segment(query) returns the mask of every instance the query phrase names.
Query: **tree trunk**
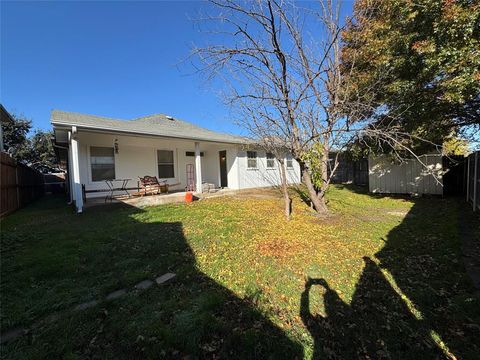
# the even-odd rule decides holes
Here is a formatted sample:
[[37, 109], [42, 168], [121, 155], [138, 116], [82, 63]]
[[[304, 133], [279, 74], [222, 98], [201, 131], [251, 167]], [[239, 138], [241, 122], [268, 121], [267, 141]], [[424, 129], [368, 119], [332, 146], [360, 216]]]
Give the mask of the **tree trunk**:
[[318, 211], [324, 213], [325, 213], [329, 212], [328, 208], [326, 204], [326, 200], [325, 195], [326, 192], [323, 190], [322, 190], [317, 193], [317, 197], [321, 207], [322, 207], [323, 211]]
[[302, 175], [303, 181], [307, 188], [309, 195], [309, 197], [312, 202], [314, 209], [319, 213], [327, 213], [328, 211], [323, 194], [319, 197], [319, 195], [313, 185], [313, 184], [311, 180], [311, 176], [307, 168], [303, 166]]
[[321, 161], [321, 169], [322, 185], [320, 191], [317, 192], [317, 197], [322, 205], [322, 207], [328, 211], [326, 204], [325, 194], [329, 186], [331, 175], [332, 177], [334, 173], [328, 174], [329, 159], [329, 152], [327, 148], [325, 146]]
[[284, 200], [284, 210], [287, 221], [290, 220], [291, 208], [291, 204], [292, 202], [290, 198], [288, 193], [288, 189], [286, 173], [285, 169], [284, 162], [279, 162], [280, 166], [279, 165], [280, 170], [281, 186], [283, 194]]
[[324, 194], [327, 188], [328, 188], [329, 180], [328, 168], [329, 162], [329, 153], [328, 148], [324, 147], [321, 160], [321, 176], [322, 180], [321, 191]]

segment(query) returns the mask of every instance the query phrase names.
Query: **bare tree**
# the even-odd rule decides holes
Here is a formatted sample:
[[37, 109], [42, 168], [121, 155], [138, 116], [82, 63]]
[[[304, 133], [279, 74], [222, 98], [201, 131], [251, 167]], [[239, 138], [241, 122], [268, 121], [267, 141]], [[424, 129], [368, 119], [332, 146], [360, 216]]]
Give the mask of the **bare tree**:
[[[347, 68], [341, 61], [341, 33], [343, 28], [340, 17], [340, 0], [322, 0], [300, 7], [296, 3], [279, 0], [250, 1], [232, 0], [211, 0], [210, 2], [218, 12], [216, 16], [208, 15], [200, 18], [202, 24], [206, 23], [216, 27], [211, 30], [212, 39], [219, 37], [217, 44], [195, 48], [194, 53], [201, 61], [200, 70], [212, 77], [218, 77], [224, 80], [227, 87], [225, 95], [229, 102], [237, 111], [238, 121], [249, 131], [250, 135], [270, 151], [275, 148], [289, 151], [300, 165], [302, 180], [306, 187], [312, 204], [317, 212], [328, 212], [325, 195], [338, 165], [338, 153], [354, 141], [383, 137], [383, 143], [397, 144], [398, 134], [395, 130], [374, 125], [379, 121], [371, 113], [378, 106], [369, 103], [362, 94], [355, 94], [355, 84], [350, 82], [349, 73], [356, 64], [352, 60]], [[290, 201], [287, 191], [285, 176], [284, 191], [286, 214]], [[337, 155], [331, 158], [332, 149]], [[283, 159], [277, 150], [278, 159]]]
[[[288, 149], [280, 138], [272, 136], [271, 131], [268, 134], [262, 133], [263, 128], [258, 128], [254, 125], [250, 132], [257, 135], [254, 144], [265, 150], [267, 155], [267, 167], [269, 167], [268, 161], [274, 161], [278, 166], [278, 174], [280, 181], [280, 189], [281, 189], [284, 201], [284, 214], [287, 220], [290, 220], [290, 217], [292, 209], [292, 199], [290, 198], [289, 191], [288, 178], [286, 168], [287, 166], [286, 161]], [[274, 157], [274, 159], [268, 158], [269, 154]], [[255, 124], [255, 120], [251, 123]], [[253, 118], [256, 115], [252, 114]]]

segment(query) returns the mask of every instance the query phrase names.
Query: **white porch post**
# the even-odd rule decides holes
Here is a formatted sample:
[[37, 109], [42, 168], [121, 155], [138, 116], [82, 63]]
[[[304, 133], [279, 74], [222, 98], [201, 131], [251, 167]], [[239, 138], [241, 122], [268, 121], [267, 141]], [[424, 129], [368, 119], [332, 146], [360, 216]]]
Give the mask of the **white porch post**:
[[202, 181], [201, 162], [200, 142], [195, 142], [195, 164], [196, 184], [196, 192], [202, 192]]
[[68, 150], [68, 170], [67, 168], [68, 174], [69, 200], [68, 204], [72, 204], [74, 200], [73, 178], [73, 176], [72, 157], [71, 136], [71, 132], [68, 132], [69, 145]]
[[83, 200], [81, 184], [80, 180], [79, 159], [79, 150], [78, 141], [76, 138], [77, 132], [77, 128], [73, 125], [71, 136], [72, 161], [73, 179], [73, 194], [76, 208], [78, 213], [82, 213], [83, 207]]

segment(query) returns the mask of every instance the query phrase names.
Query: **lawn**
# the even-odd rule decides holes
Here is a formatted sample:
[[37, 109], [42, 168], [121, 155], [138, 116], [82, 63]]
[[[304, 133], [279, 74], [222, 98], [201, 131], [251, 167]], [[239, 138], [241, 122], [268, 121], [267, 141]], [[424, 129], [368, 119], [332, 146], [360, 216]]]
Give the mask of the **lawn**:
[[[249, 195], [207, 199], [190, 204], [166, 205], [142, 209], [118, 205], [95, 207], [78, 216], [59, 198], [46, 198], [2, 220], [1, 315], [2, 332], [20, 326], [31, 329], [26, 335], [2, 347], [2, 357], [7, 358], [292, 358], [447, 358], [477, 358], [480, 351], [480, 302], [465, 272], [460, 251], [459, 221], [476, 222], [472, 229], [480, 236], [479, 218], [465, 218], [460, 208], [465, 204], [454, 199], [381, 197], [368, 195], [358, 188], [334, 186], [328, 195], [332, 216], [318, 217], [295, 195], [292, 221], [284, 222], [281, 199], [272, 191]], [[117, 289], [128, 288], [145, 279], [152, 279], [167, 272], [177, 273], [176, 281], [142, 291], [130, 291], [125, 297], [81, 311], [71, 310], [79, 303], [101, 298]]]

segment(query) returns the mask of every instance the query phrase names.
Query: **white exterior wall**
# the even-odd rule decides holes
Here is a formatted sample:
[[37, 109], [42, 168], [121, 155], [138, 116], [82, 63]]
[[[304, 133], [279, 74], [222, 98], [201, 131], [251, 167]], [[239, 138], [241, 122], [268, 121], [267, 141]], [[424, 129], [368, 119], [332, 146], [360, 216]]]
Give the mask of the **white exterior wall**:
[[240, 189], [239, 177], [238, 166], [238, 156], [237, 158], [238, 151], [238, 147], [234, 147], [231, 151], [227, 151], [227, 156], [226, 160], [227, 164], [227, 177], [228, 187], [232, 189]]
[[[186, 156], [186, 151], [195, 152], [195, 141], [179, 139], [166, 139], [151, 137], [130, 136], [98, 133], [79, 131], [77, 137], [79, 145], [80, 182], [85, 185], [87, 190], [100, 189], [106, 189], [108, 185], [103, 181], [94, 182], [91, 177], [90, 158], [90, 146], [114, 147], [115, 139], [117, 139], [119, 150], [115, 157], [115, 179], [131, 179], [127, 185], [129, 187], [136, 187], [139, 176], [149, 175], [158, 177], [157, 160], [157, 150], [174, 150], [174, 156], [175, 178], [166, 180], [171, 184], [181, 183], [171, 190], [183, 190], [187, 184], [186, 171], [187, 164], [192, 164], [195, 170], [195, 156]], [[228, 188], [235, 189], [272, 186], [280, 184], [279, 170], [277, 162], [274, 169], [266, 169], [266, 155], [264, 151], [257, 151], [258, 159], [258, 169], [247, 169], [246, 151], [240, 150], [239, 146], [228, 144], [200, 142], [200, 150], [205, 155], [201, 157], [202, 175], [202, 181], [220, 186], [220, 170], [219, 151], [227, 150], [227, 174]], [[300, 172], [298, 163], [293, 159], [294, 169], [287, 169], [288, 182], [293, 183], [300, 183]], [[106, 193], [87, 193], [88, 197], [105, 196]]]
[[386, 156], [374, 157], [369, 157], [369, 191], [375, 193], [410, 194], [430, 194], [443, 195], [443, 180], [442, 155], [434, 155], [424, 155], [419, 157], [425, 166], [415, 159], [408, 160], [400, 164], [392, 163]]
[[[251, 150], [257, 152], [257, 168], [253, 169], [247, 167], [247, 151], [239, 150], [237, 160], [238, 164], [239, 184], [239, 188], [243, 189], [246, 188], [265, 187], [281, 185], [279, 164], [276, 160], [274, 168], [267, 168], [266, 163], [267, 161], [266, 156], [266, 152], [262, 150], [255, 150]], [[300, 183], [300, 166], [296, 161], [292, 159], [293, 164], [293, 168], [289, 169], [289, 168], [286, 169], [287, 181], [290, 184], [296, 184]]]
[[[127, 187], [136, 187], [139, 176], [149, 175], [158, 177], [157, 160], [157, 150], [174, 150], [174, 160], [175, 178], [166, 180], [171, 184], [181, 183], [171, 190], [183, 190], [187, 184], [186, 168], [187, 164], [192, 164], [195, 169], [195, 156], [185, 156], [187, 151], [194, 152], [195, 148], [194, 141], [184, 140], [154, 138], [105, 134], [85, 132], [79, 132], [78, 136], [80, 147], [80, 163], [81, 183], [85, 185], [87, 190], [100, 189], [106, 189], [105, 181], [94, 182], [91, 177], [90, 158], [90, 146], [113, 147], [116, 138], [118, 142], [119, 150], [115, 157], [115, 178], [120, 179], [131, 179]], [[235, 145], [200, 142], [200, 149], [205, 155], [201, 158], [202, 168], [202, 180], [220, 186], [220, 172], [219, 151], [227, 150], [227, 172], [237, 151]], [[236, 174], [228, 174], [229, 188], [237, 188]], [[103, 196], [106, 193], [89, 193], [88, 197]]]

